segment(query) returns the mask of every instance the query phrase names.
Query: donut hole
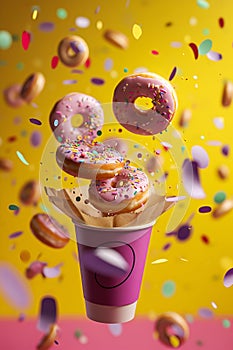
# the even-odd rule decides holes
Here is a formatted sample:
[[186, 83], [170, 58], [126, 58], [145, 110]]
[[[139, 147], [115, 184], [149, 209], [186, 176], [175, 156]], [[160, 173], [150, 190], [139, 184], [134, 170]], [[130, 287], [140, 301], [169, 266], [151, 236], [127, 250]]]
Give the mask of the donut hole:
[[153, 106], [152, 100], [151, 98], [143, 96], [142, 96], [135, 98], [134, 104], [135, 108], [139, 110], [141, 112], [145, 112], [152, 109], [154, 105]]
[[76, 114], [72, 116], [71, 119], [71, 124], [73, 128], [79, 128], [83, 123], [84, 119], [82, 115], [83, 114]]

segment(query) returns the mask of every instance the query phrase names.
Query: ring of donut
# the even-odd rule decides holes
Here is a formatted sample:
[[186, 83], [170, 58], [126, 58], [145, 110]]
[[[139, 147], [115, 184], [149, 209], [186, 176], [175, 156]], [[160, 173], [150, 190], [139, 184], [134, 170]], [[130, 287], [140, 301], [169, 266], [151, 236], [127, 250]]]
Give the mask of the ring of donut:
[[81, 37], [77, 36], [68, 36], [61, 40], [58, 46], [58, 55], [63, 64], [70, 67], [75, 67], [84, 63], [87, 59], [89, 55], [89, 51], [88, 47], [86, 43]]

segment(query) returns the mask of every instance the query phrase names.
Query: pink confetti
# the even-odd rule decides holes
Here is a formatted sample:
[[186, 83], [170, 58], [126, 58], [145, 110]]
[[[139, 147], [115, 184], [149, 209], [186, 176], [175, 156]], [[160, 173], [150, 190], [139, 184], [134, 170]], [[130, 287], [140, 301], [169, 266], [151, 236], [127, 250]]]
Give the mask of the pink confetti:
[[174, 67], [169, 77], [169, 81], [170, 81], [175, 77], [177, 70], [177, 69], [178, 68]]
[[154, 55], [158, 55], [160, 53], [158, 51], [154, 50], [153, 50], [150, 52]]
[[198, 58], [198, 54], [199, 54], [197, 45], [194, 43], [190, 43], [189, 45], [191, 48], [193, 52], [195, 60], [196, 59]]
[[30, 33], [26, 31], [23, 31], [22, 36], [22, 45], [24, 50], [27, 50], [29, 46], [31, 37]]
[[51, 68], [54, 69], [56, 68], [59, 62], [59, 57], [57, 56], [53, 56], [51, 62]]
[[91, 64], [91, 60], [92, 59], [88, 58], [85, 63], [85, 65], [84, 63], [85, 68], [89, 68]]

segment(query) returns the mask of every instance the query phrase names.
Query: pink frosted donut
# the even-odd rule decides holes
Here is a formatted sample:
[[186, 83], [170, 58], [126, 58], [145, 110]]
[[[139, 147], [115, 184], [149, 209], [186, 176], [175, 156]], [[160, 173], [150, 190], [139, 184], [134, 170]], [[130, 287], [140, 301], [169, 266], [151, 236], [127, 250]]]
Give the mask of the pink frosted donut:
[[57, 164], [67, 173], [75, 177], [90, 179], [97, 179], [110, 178], [114, 176], [119, 171], [123, 168], [125, 162], [123, 156], [119, 152], [112, 148], [101, 143], [96, 142], [88, 145], [85, 141], [82, 140], [78, 141], [74, 141], [68, 142], [59, 146], [57, 150], [56, 155]]
[[98, 181], [92, 181], [89, 187], [89, 199], [91, 204], [99, 210], [104, 213], [112, 214], [116, 213], [131, 212], [143, 206], [147, 202], [149, 195], [149, 182], [146, 174], [142, 171], [134, 167], [126, 166], [118, 173], [112, 178], [108, 179], [102, 179]]
[[[126, 77], [119, 82], [114, 91], [113, 102], [113, 110], [118, 122], [128, 130], [136, 134], [147, 135], [154, 135], [166, 129], [171, 121], [177, 109], [177, 99], [176, 94], [172, 86], [168, 81], [156, 74], [152, 73], [139, 73]], [[152, 108], [144, 110], [137, 107], [135, 103], [137, 99], [143, 97], [151, 98]]]
[[[50, 126], [53, 131], [55, 136], [59, 142], [64, 142], [68, 140], [74, 141], [78, 139], [84, 139], [91, 143], [92, 140], [97, 137], [97, 132], [101, 129], [104, 121], [103, 111], [98, 101], [92, 97], [81, 93], [70, 93], [57, 102], [54, 106], [50, 114]], [[75, 115], [79, 119], [79, 123], [74, 123], [75, 119]]]

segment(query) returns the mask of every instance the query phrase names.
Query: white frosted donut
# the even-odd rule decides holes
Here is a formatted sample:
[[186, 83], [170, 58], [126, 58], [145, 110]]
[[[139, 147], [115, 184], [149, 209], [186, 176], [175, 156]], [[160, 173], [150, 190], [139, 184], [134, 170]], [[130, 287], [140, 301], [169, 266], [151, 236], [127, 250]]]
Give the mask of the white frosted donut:
[[117, 151], [115, 149], [101, 143], [96, 142], [88, 145], [85, 141], [82, 140], [78, 141], [74, 141], [65, 143], [60, 145], [57, 150], [56, 155], [57, 164], [67, 173], [75, 177], [85, 178], [88, 179], [110, 178], [112, 177], [123, 168], [125, 162], [123, 156]]
[[[64, 142], [67, 140], [73, 141], [79, 139], [84, 139], [91, 143], [91, 142], [97, 135], [98, 130], [102, 129], [104, 118], [103, 111], [101, 106], [99, 102], [94, 98], [85, 94], [73, 92], [65, 96], [55, 104], [50, 114], [50, 126], [53, 131], [55, 136], [59, 142]], [[74, 116], [81, 118], [81, 123], [77, 124], [73, 123]]]
[[[154, 135], [166, 129], [171, 121], [177, 109], [177, 99], [176, 94], [171, 84], [165, 79], [156, 74], [147, 72], [145, 73], [133, 74], [121, 80], [114, 90], [113, 103], [113, 110], [118, 122], [128, 130], [136, 134], [147, 135]], [[145, 110], [138, 108], [135, 103], [137, 98], [146, 97], [151, 99], [152, 107]]]
[[70, 36], [66, 37], [60, 41], [58, 48], [58, 55], [63, 64], [70, 67], [75, 67], [81, 64], [85, 63], [89, 55], [89, 51], [88, 47], [86, 43], [81, 37], [73, 35], [74, 36]]
[[97, 181], [92, 181], [89, 187], [89, 199], [91, 204], [99, 210], [104, 213], [112, 214], [116, 213], [131, 212], [143, 206], [147, 202], [149, 195], [149, 182], [146, 174], [142, 171], [134, 167], [126, 166], [112, 178], [108, 179], [101, 179]]

